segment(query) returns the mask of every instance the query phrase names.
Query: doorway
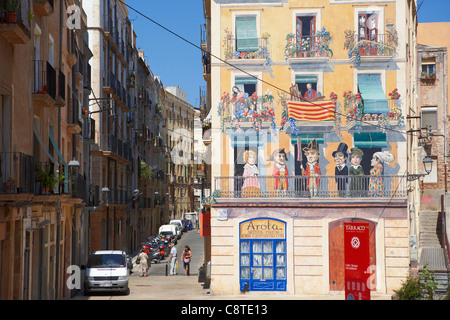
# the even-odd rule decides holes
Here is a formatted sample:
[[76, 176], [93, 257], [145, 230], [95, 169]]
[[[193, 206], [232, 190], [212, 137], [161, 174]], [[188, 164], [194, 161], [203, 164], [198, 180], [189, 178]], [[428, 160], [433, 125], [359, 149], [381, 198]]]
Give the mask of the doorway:
[[369, 245], [370, 265], [376, 265], [376, 223], [367, 220], [356, 218], [349, 218], [331, 222], [329, 225], [329, 281], [330, 291], [345, 291], [345, 268], [344, 261], [345, 257], [344, 246], [344, 223], [369, 223]]

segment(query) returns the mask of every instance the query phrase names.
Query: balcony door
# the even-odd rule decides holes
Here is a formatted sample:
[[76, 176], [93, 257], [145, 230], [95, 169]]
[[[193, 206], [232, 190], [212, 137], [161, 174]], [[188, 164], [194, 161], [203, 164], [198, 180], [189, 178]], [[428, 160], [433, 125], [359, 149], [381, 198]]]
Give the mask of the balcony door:
[[310, 56], [311, 51], [312, 49], [312, 45], [314, 41], [314, 36], [316, 32], [316, 16], [296, 16], [296, 38], [297, 44], [298, 56]]
[[358, 41], [371, 41], [366, 43], [358, 49], [361, 56], [372, 56], [377, 55], [377, 47], [376, 43], [378, 42], [378, 14], [374, 13], [360, 13], [358, 16]]

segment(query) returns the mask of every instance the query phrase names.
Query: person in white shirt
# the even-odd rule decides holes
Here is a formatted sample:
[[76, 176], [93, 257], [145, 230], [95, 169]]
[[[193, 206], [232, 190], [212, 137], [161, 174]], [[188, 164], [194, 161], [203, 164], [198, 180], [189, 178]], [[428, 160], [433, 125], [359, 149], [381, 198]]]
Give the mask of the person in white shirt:
[[173, 242], [169, 244], [171, 248], [169, 261], [170, 263], [170, 270], [169, 274], [172, 275], [176, 275], [176, 270], [177, 254], [177, 250]]

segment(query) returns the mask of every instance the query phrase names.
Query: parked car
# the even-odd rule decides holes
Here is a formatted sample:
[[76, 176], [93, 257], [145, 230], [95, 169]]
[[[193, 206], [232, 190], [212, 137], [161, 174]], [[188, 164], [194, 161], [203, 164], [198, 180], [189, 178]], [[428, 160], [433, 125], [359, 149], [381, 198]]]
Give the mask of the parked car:
[[111, 292], [116, 291], [122, 293], [129, 294], [128, 279], [129, 273], [132, 265], [128, 256], [125, 251], [111, 250], [103, 250], [91, 253], [86, 266], [82, 265], [80, 269], [86, 270], [85, 275], [84, 288], [85, 294], [96, 292]]
[[173, 232], [172, 233], [173, 235], [178, 236], [178, 233], [176, 225], [170, 224], [166, 225], [162, 225], [159, 229], [159, 234], [160, 234], [165, 231]]
[[179, 232], [178, 231], [178, 236], [180, 239], [183, 232], [183, 224], [181, 220], [172, 220], [171, 219], [170, 224], [178, 226], [177, 227]]

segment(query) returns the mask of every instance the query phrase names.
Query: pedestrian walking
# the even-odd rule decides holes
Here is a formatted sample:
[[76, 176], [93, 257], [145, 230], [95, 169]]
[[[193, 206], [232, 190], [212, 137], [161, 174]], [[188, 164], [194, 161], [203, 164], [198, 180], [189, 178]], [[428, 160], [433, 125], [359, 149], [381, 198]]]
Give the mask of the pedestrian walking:
[[148, 266], [148, 255], [143, 251], [142, 250], [138, 256], [138, 257], [140, 261], [139, 263], [139, 267], [140, 277], [144, 276], [145, 277], [147, 276]]
[[189, 246], [186, 245], [181, 257], [184, 265], [185, 271], [185, 275], [188, 276], [189, 276], [190, 261], [191, 261], [192, 254], [190, 249]]
[[177, 250], [172, 241], [170, 244], [170, 246], [171, 248], [169, 261], [170, 263], [170, 275], [176, 275], [177, 254]]

